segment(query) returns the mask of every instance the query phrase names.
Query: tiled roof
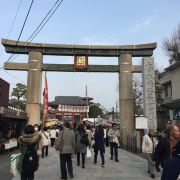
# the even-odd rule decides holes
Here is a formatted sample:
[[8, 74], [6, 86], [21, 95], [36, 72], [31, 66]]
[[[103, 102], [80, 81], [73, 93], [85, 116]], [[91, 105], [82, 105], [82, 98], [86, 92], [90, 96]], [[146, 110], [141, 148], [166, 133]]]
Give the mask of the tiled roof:
[[55, 99], [55, 101], [49, 102], [49, 104], [53, 104], [64, 105], [77, 105], [81, 106], [82, 105], [86, 105], [86, 102], [82, 100], [82, 97], [76, 96], [56, 96]]

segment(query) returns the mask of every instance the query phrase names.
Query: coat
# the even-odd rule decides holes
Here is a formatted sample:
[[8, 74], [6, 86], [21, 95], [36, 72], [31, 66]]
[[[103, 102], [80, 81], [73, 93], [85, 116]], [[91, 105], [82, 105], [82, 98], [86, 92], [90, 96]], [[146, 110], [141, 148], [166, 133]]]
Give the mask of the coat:
[[167, 137], [162, 137], [164, 138], [159, 139], [158, 145], [157, 145], [153, 154], [153, 160], [156, 161], [161, 162], [162, 167], [163, 166], [166, 159], [168, 159], [170, 156], [170, 148], [169, 141]]
[[82, 153], [86, 153], [87, 151], [87, 146], [81, 143], [80, 142], [81, 138], [83, 134], [80, 134], [78, 130], [75, 135], [76, 145], [76, 152]]
[[29, 145], [35, 144], [33, 145], [35, 145], [35, 149], [38, 150], [40, 141], [41, 141], [41, 134], [38, 132], [36, 132], [32, 134], [24, 134], [24, 135], [19, 137], [18, 141], [20, 148], [20, 155], [18, 159], [17, 165], [17, 169], [21, 174], [22, 170], [23, 160], [24, 159], [28, 144]]
[[104, 134], [99, 132], [95, 132], [94, 139], [95, 143], [94, 147], [94, 151], [98, 151], [99, 150], [104, 153], [105, 153], [104, 140]]
[[48, 132], [46, 131], [45, 131], [41, 133], [42, 137], [42, 145], [44, 146], [48, 146], [50, 143], [50, 136]]
[[153, 143], [150, 137], [146, 134], [143, 139], [142, 146], [142, 152], [145, 153], [153, 153]]
[[161, 180], [177, 180], [177, 179], [180, 174], [180, 154], [170, 159], [166, 160], [164, 165], [163, 172], [161, 178]]
[[108, 132], [109, 142], [113, 142], [113, 139], [117, 138], [117, 140], [120, 136], [120, 134], [119, 129], [115, 129], [114, 131], [111, 127], [111, 130], [110, 128]]
[[[68, 128], [63, 129], [65, 130], [60, 131], [57, 139], [56, 142], [55, 146], [56, 150], [59, 150], [59, 153], [62, 154], [71, 154], [75, 153], [75, 139], [74, 132]], [[62, 149], [61, 151], [61, 147], [62, 145]]]
[[89, 144], [91, 144], [93, 135], [92, 136], [92, 131], [90, 130], [86, 130], [86, 134], [88, 135]]

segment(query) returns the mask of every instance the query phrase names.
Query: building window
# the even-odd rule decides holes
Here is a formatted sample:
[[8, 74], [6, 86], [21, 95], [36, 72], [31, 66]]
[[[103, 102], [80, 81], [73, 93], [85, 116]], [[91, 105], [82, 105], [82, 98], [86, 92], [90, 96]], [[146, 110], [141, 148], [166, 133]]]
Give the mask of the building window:
[[170, 81], [164, 85], [165, 87], [164, 88], [165, 98], [170, 97], [172, 97], [172, 88], [171, 81]]

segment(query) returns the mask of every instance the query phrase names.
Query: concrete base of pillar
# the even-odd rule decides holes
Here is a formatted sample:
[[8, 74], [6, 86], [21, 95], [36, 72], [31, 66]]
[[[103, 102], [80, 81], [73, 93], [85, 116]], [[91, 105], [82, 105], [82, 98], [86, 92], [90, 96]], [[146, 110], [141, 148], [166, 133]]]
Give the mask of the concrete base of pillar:
[[26, 111], [29, 118], [28, 120], [28, 124], [32, 125], [36, 124], [40, 124], [40, 117], [41, 105], [39, 104], [26, 104]]
[[121, 100], [120, 98], [120, 111], [121, 109], [120, 113], [121, 127], [121, 137], [123, 142], [123, 146], [126, 147], [127, 145], [127, 140], [128, 136], [132, 134], [134, 131], [134, 115], [133, 104], [133, 100]]

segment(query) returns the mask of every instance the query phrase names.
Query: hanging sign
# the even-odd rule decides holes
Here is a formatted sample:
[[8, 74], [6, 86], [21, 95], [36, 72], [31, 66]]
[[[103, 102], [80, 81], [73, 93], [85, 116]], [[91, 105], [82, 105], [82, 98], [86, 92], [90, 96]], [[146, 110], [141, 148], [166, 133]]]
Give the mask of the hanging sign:
[[74, 58], [74, 66], [75, 70], [84, 70], [88, 68], [88, 56], [86, 55], [75, 55]]

